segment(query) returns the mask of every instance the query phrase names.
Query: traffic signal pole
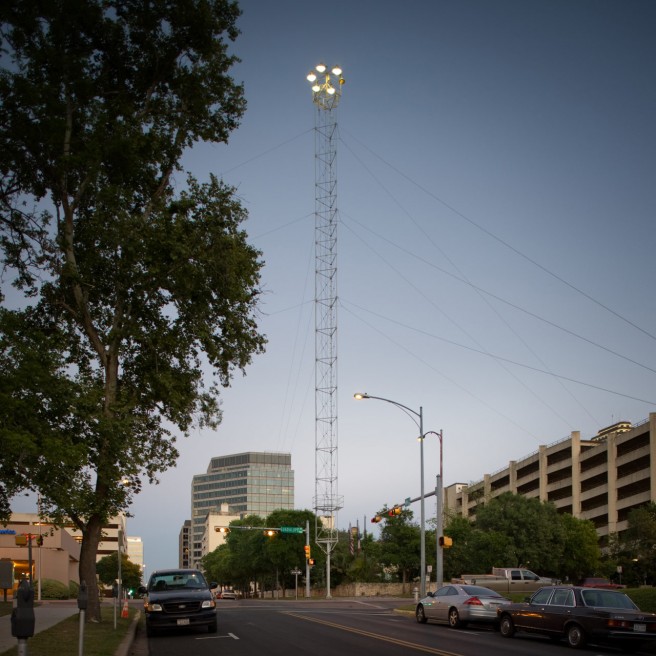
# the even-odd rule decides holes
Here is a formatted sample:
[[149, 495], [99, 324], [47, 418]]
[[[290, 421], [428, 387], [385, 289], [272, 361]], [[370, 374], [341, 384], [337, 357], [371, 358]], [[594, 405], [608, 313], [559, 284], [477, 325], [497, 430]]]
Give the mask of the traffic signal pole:
[[436, 516], [436, 590], [443, 586], [443, 548], [440, 544], [440, 538], [443, 534], [443, 500], [441, 475], [437, 475], [436, 480], [436, 488], [435, 492], [437, 509]]
[[[306, 592], [305, 594], [306, 598], [310, 598], [310, 567], [309, 560], [310, 559], [306, 558]], [[309, 520], [306, 520], [306, 544], [310, 546], [310, 537]]]

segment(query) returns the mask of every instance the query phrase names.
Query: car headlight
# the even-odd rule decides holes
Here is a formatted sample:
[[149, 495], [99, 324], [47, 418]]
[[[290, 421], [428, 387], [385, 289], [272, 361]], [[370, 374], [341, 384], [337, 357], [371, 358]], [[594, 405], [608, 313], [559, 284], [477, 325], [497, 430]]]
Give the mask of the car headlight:
[[216, 606], [216, 604], [214, 600], [204, 600], [202, 604], [202, 608], [215, 608]]
[[161, 612], [162, 608], [161, 604], [157, 603], [147, 603], [146, 602], [145, 607], [146, 612]]

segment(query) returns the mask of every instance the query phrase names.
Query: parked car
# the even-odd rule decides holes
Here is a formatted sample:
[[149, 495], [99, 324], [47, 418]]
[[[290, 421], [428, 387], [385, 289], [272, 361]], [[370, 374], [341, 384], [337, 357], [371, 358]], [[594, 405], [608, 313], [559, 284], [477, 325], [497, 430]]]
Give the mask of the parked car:
[[151, 574], [147, 588], [142, 586], [138, 591], [144, 595], [144, 605], [147, 635], [152, 637], [158, 629], [193, 626], [207, 626], [209, 633], [217, 633], [216, 603], [211, 590], [216, 584], [209, 585], [201, 572], [194, 569], [157, 570]]
[[628, 586], [621, 584], [613, 583], [608, 579], [596, 577], [584, 578], [581, 584], [583, 587], [587, 587], [605, 589], [624, 589]]
[[226, 599], [237, 599], [238, 597], [237, 593], [233, 590], [224, 590], [217, 593], [217, 598]]
[[419, 601], [416, 607], [415, 614], [417, 622], [425, 623], [429, 620], [446, 623], [453, 628], [462, 628], [469, 622], [483, 622], [494, 623], [498, 622], [497, 609], [512, 602], [495, 591], [485, 587], [473, 585], [448, 584], [438, 589], [435, 593], [429, 592], [427, 596]]
[[642, 612], [625, 593], [613, 590], [588, 588], [580, 586], [558, 586], [541, 588], [527, 602], [511, 604], [498, 608], [500, 634], [508, 638], [521, 631], [545, 635], [555, 641], [565, 639], [571, 648], [580, 648], [589, 643], [605, 646], [612, 646], [632, 650], [640, 649], [649, 644], [656, 645], [656, 613]]

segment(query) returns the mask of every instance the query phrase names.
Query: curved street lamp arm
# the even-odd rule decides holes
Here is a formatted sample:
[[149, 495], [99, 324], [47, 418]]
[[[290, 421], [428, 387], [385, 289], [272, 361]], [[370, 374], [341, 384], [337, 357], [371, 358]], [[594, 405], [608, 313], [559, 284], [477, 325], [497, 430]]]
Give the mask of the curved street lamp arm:
[[[357, 393], [353, 396], [358, 400], [363, 399], [372, 399], [384, 401], [396, 406], [405, 411], [420, 429], [420, 432], [422, 429], [420, 424], [414, 417], [416, 417], [422, 420], [422, 413], [414, 410], [396, 401], [382, 397], [374, 396], [367, 393]], [[413, 418], [411, 415], [415, 415]]]

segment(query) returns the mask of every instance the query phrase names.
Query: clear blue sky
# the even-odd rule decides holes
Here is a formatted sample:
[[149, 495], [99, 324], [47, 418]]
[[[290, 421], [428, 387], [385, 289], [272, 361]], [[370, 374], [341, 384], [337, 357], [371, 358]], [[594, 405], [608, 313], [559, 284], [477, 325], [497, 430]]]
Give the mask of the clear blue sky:
[[[223, 396], [223, 426], [179, 441], [180, 463], [137, 498], [127, 532], [144, 538], [147, 572], [177, 563], [177, 533], [190, 512], [190, 477], [205, 471], [212, 456], [255, 450], [291, 452], [296, 478], [296, 507], [311, 508], [314, 491], [314, 251], [314, 109], [305, 75], [318, 61], [342, 66], [346, 80], [338, 116], [338, 275], [339, 493], [345, 497], [339, 527], [367, 522], [379, 507], [419, 495], [419, 452], [414, 424], [389, 403], [352, 400], [356, 390], [391, 399], [424, 412], [426, 430], [444, 431], [444, 483], [471, 482], [579, 429], [585, 439], [617, 420], [640, 422], [656, 409], [656, 227], [656, 39], [656, 3], [650, 0], [427, 0], [402, 3], [385, 0], [319, 2], [243, 0], [240, 36], [232, 49], [243, 61], [233, 72], [244, 84], [249, 109], [227, 146], [199, 146], [186, 156], [185, 165], [203, 180], [212, 171], [236, 186], [250, 216], [245, 228], [265, 259], [261, 328], [269, 337], [268, 348]], [[438, 467], [438, 444], [429, 437], [425, 442], [426, 489], [433, 487]], [[428, 519], [436, 512], [432, 498], [426, 505]]]

